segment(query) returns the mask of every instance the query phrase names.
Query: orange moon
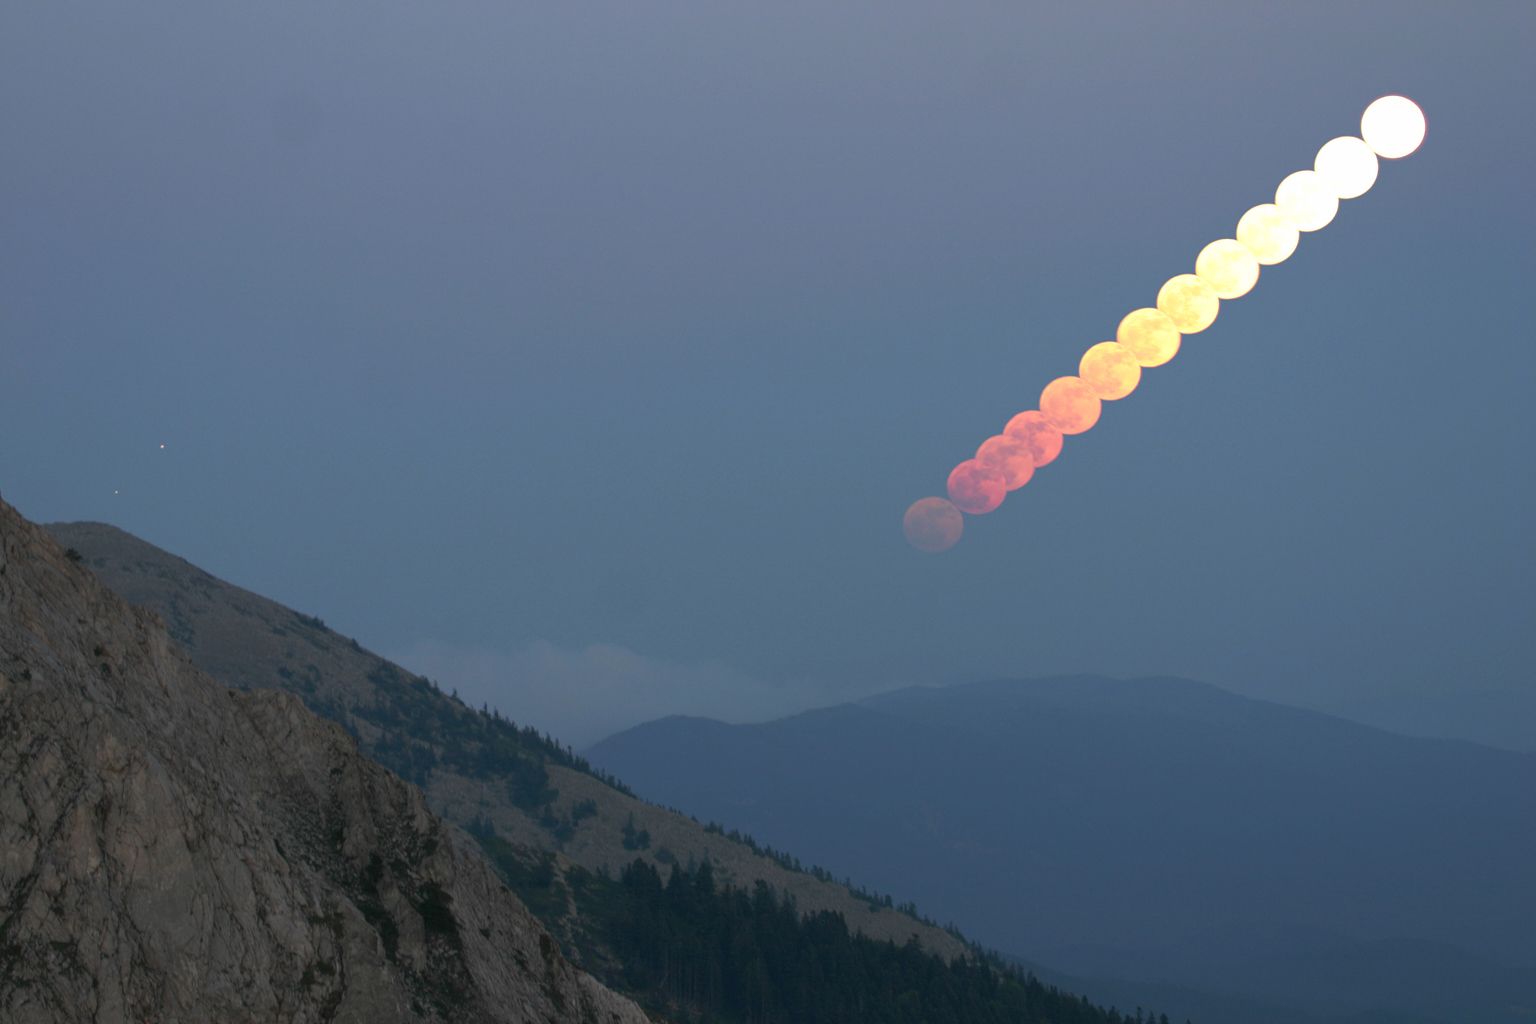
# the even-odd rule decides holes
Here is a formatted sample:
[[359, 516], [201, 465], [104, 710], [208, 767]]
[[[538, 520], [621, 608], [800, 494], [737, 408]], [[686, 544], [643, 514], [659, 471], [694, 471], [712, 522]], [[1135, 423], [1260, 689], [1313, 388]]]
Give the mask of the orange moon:
[[1101, 400], [1088, 384], [1077, 376], [1059, 377], [1049, 383], [1041, 393], [1040, 409], [1049, 423], [1064, 434], [1080, 434], [1091, 428], [1099, 420], [1101, 409]]
[[1116, 340], [1132, 353], [1142, 367], [1149, 368], [1163, 365], [1173, 358], [1180, 346], [1182, 336], [1171, 319], [1158, 309], [1142, 308], [1132, 312], [1122, 319], [1116, 331]]
[[1016, 414], [1006, 425], [1004, 433], [1021, 441], [1027, 445], [1031, 454], [1034, 467], [1038, 469], [1052, 462], [1060, 453], [1063, 443], [1063, 435], [1047, 421], [1043, 413], [1033, 409]]
[[1116, 400], [1131, 394], [1138, 385], [1141, 377], [1141, 365], [1130, 351], [1117, 342], [1105, 341], [1090, 347], [1080, 360], [1079, 375], [1101, 400]]
[[1023, 441], [1005, 434], [989, 437], [977, 450], [975, 460], [985, 466], [1002, 473], [1007, 491], [1016, 490], [1030, 481], [1035, 467], [1030, 447]]
[[963, 514], [949, 501], [940, 497], [927, 497], [914, 502], [905, 513], [903, 520], [903, 528], [907, 541], [915, 548], [923, 552], [938, 553], [948, 549], [958, 542], [964, 530]]
[[947, 489], [951, 502], [962, 511], [974, 515], [981, 515], [993, 511], [1002, 503], [1007, 491], [1006, 480], [1002, 472], [995, 468], [984, 465], [975, 459], [969, 459], [957, 465], [948, 476]]

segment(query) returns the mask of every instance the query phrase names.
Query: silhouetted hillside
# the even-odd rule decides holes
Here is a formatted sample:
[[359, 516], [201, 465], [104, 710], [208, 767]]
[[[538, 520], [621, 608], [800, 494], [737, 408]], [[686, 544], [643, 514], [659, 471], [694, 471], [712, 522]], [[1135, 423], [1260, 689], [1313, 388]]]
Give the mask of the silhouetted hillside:
[[1536, 814], [1536, 757], [1454, 742], [1405, 738], [1331, 717], [1240, 697], [1190, 681], [1075, 678], [902, 691], [761, 725], [733, 726], [693, 719], [666, 719], [614, 736], [588, 752], [594, 763], [621, 774], [643, 794], [795, 849], [835, 870], [859, 864], [872, 884], [912, 895], [927, 913], [960, 921], [984, 943], [1075, 974], [1180, 985], [1259, 998], [1331, 1015], [1382, 1009], [1432, 1020], [1515, 1020], [1536, 1002]]

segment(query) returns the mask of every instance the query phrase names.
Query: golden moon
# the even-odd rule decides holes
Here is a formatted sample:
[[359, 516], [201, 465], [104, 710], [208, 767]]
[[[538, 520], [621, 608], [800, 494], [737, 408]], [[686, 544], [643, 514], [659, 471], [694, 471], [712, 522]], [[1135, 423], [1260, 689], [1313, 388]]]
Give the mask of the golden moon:
[[1030, 447], [1023, 440], [1004, 434], [989, 437], [977, 450], [974, 461], [1002, 473], [1007, 491], [1016, 490], [1028, 483], [1032, 476], [1035, 466]]
[[1377, 156], [1390, 159], [1406, 157], [1417, 149], [1425, 138], [1426, 124], [1422, 110], [1411, 99], [1398, 95], [1388, 95], [1375, 100], [1364, 111], [1361, 122], [1361, 137]]
[[1006, 424], [1004, 434], [1022, 441], [1029, 449], [1034, 467], [1038, 469], [1052, 462], [1060, 453], [1063, 443], [1063, 434], [1049, 423], [1042, 412], [1035, 410], [1027, 410], [1016, 415]]
[[947, 488], [951, 502], [962, 511], [974, 515], [985, 514], [995, 509], [1002, 503], [1007, 491], [1005, 478], [999, 470], [982, 464], [974, 459], [969, 459], [955, 466], [948, 477]]
[[1142, 367], [1149, 368], [1164, 365], [1179, 351], [1181, 335], [1171, 319], [1158, 309], [1142, 308], [1132, 312], [1122, 319], [1117, 328], [1116, 340], [1133, 354]]
[[943, 552], [957, 543], [963, 532], [964, 518], [959, 509], [949, 501], [940, 497], [927, 497], [914, 502], [905, 513], [903, 519], [903, 528], [907, 541], [918, 550], [931, 553]]
[[1197, 256], [1195, 267], [1196, 275], [1209, 284], [1219, 299], [1236, 299], [1248, 293], [1257, 282], [1260, 271], [1258, 261], [1247, 247], [1234, 239], [1221, 239], [1208, 244]]
[[1040, 409], [1049, 423], [1062, 433], [1073, 435], [1085, 432], [1098, 421], [1101, 410], [1101, 400], [1085, 381], [1075, 375], [1055, 379], [1046, 386], [1041, 395]]
[[1352, 136], [1334, 138], [1319, 149], [1313, 168], [1341, 200], [1357, 198], [1370, 189], [1376, 180], [1379, 168], [1377, 156], [1363, 140]]
[[1273, 204], [1262, 204], [1247, 211], [1240, 220], [1235, 233], [1236, 239], [1250, 250], [1261, 265], [1273, 265], [1285, 261], [1295, 250], [1299, 240], [1299, 231], [1295, 224]]
[[1184, 334], [1198, 333], [1209, 327], [1217, 317], [1220, 301], [1211, 285], [1194, 274], [1182, 274], [1169, 279], [1159, 291], [1156, 305], [1172, 322], [1178, 331]]
[[1116, 400], [1131, 394], [1138, 385], [1141, 377], [1141, 366], [1135, 356], [1126, 348], [1117, 342], [1105, 341], [1090, 347], [1080, 360], [1079, 376], [1101, 400]]
[[1311, 169], [1292, 173], [1282, 180], [1276, 191], [1275, 206], [1303, 232], [1320, 230], [1333, 220], [1338, 211], [1339, 199], [1325, 179]]

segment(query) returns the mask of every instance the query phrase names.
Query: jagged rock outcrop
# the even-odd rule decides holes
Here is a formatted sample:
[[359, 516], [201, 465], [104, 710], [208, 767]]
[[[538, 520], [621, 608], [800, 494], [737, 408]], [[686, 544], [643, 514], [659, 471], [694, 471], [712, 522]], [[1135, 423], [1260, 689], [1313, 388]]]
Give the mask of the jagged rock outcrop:
[[316, 717], [290, 694], [228, 691], [195, 668], [152, 613], [133, 608], [111, 593], [42, 531], [0, 500], [0, 1019], [17, 1024], [93, 1021], [579, 1022], [641, 1024], [645, 1014], [563, 960], [557, 945], [498, 879], [465, 835], [431, 815], [418, 791], [360, 756], [345, 731]]

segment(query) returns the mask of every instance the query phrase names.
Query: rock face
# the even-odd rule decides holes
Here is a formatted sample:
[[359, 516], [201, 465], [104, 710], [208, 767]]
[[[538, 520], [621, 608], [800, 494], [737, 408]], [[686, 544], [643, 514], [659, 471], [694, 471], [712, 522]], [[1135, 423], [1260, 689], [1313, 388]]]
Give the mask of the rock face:
[[579, 1022], [641, 1024], [641, 1010], [565, 962], [555, 943], [481, 859], [471, 839], [431, 815], [418, 791], [361, 757], [345, 731], [317, 718], [289, 694], [229, 691], [198, 671], [168, 637], [160, 619], [113, 596], [41, 530], [0, 500], [0, 1019], [17, 1024], [92, 1021]]
[[[927, 949], [952, 960], [967, 954], [965, 942], [938, 927], [850, 892], [844, 885], [795, 870], [688, 817], [635, 798], [586, 773], [548, 762], [548, 783], [556, 795], [547, 809], [521, 806], [509, 798], [509, 777], [495, 770], [466, 772], [450, 755], [475, 750], [488, 719], [307, 616], [217, 578], [186, 561], [106, 523], [56, 523], [45, 528], [63, 545], [80, 551], [85, 564], [114, 592], [163, 616], [174, 639], [204, 671], [226, 685], [244, 690], [272, 689], [293, 693], [322, 715], [345, 724], [370, 758], [395, 765], [403, 737], [430, 755], [431, 770], [416, 777], [435, 812], [459, 826], [487, 819], [500, 835], [525, 850], [552, 852], [561, 871], [566, 864], [614, 874], [638, 857], [667, 875], [671, 863], [710, 860], [718, 880], [749, 890], [760, 880], [793, 899], [803, 912], [830, 911], [842, 914], [851, 929], [878, 940], [903, 944], [914, 937]], [[418, 729], [379, 728], [398, 711], [409, 722], [457, 722], [425, 745]], [[544, 924], [571, 939], [584, 927], [572, 916], [557, 920], [545, 910]], [[626, 827], [643, 831], [652, 841], [638, 850], [627, 838]], [[515, 694], [516, 680], [507, 680], [508, 694]]]

